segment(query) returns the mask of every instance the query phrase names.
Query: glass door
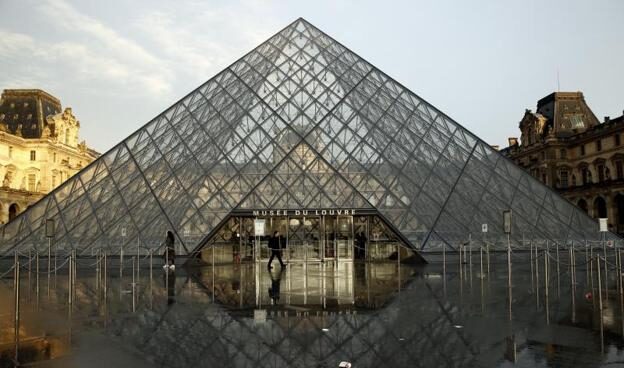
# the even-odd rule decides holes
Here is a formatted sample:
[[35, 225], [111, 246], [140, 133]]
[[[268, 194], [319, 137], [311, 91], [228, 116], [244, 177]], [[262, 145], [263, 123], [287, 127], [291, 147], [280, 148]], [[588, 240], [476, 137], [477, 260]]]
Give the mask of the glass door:
[[288, 220], [287, 259], [297, 261], [320, 261], [321, 251], [321, 231], [320, 233], [321, 224], [320, 217], [307, 216], [305, 217], [290, 217]]
[[353, 229], [353, 216], [336, 216], [336, 246], [338, 258], [340, 260], [353, 260], [353, 242], [354, 238]]

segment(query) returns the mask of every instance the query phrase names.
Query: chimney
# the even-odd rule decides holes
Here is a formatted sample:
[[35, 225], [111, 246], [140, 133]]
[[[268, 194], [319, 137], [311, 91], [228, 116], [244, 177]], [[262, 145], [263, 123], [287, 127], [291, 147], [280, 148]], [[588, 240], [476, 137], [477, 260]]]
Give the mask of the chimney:
[[605, 116], [604, 119], [604, 123], [609, 123], [610, 121], [610, 116]]
[[508, 144], [510, 147], [513, 146], [517, 146], [518, 144], [518, 138], [516, 137], [508, 137]]
[[492, 148], [497, 151], [501, 150], [500, 149], [499, 145], [491, 145], [491, 149]]

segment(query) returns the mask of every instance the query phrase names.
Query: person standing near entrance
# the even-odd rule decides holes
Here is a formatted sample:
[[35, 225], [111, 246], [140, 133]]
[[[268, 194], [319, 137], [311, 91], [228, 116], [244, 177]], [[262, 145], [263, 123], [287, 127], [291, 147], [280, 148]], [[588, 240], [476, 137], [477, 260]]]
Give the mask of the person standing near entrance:
[[165, 251], [163, 255], [163, 259], [165, 263], [163, 267], [164, 269], [168, 269], [175, 270], [175, 247], [174, 245], [175, 239], [172, 231], [167, 231], [166, 235], [165, 246]]
[[366, 243], [367, 239], [363, 232], [361, 232], [356, 235], [355, 243], [356, 247], [356, 258], [359, 259], [365, 259], [366, 257]]
[[282, 242], [283, 241], [278, 231], [275, 231], [273, 235], [269, 240], [268, 245], [269, 250], [270, 248], [271, 254], [268, 263], [268, 269], [272, 269], [271, 263], [276, 256], [282, 268], [286, 266], [285, 265], [282, 260], [281, 256]]

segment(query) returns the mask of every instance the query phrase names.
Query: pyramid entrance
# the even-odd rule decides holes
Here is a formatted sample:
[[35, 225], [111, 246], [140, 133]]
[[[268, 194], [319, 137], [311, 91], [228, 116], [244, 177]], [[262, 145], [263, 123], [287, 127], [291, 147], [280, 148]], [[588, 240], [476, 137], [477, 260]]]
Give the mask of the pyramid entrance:
[[[301, 209], [299, 210], [267, 210], [237, 211], [231, 216], [214, 232], [203, 241], [196, 251], [197, 257], [207, 264], [216, 263], [265, 262], [270, 258], [269, 240], [277, 232], [283, 260], [290, 263], [335, 261], [339, 262], [364, 261], [376, 261], [425, 262], [420, 256], [410, 248], [397, 232], [374, 211], [363, 209]], [[260, 224], [263, 231], [258, 235], [256, 224]]]

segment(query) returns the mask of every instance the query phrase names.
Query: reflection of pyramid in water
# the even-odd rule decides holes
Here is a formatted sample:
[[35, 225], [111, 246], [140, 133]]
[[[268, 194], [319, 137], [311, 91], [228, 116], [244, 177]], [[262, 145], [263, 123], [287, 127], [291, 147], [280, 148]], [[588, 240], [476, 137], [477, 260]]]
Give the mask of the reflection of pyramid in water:
[[568, 241], [598, 238], [597, 223], [510, 162], [451, 119], [301, 18], [209, 80], [3, 227], [0, 254], [5, 254], [16, 246], [23, 248], [45, 245], [45, 219], [56, 219], [56, 245], [61, 249], [76, 248], [80, 254], [89, 254], [96, 248], [118, 249], [120, 243], [135, 244], [138, 236], [143, 246], [158, 247], [167, 229], [173, 229], [186, 252], [192, 250], [235, 209], [366, 208], [376, 212], [416, 249], [466, 241], [469, 233], [478, 234], [483, 223], [489, 224], [489, 240], [502, 239], [502, 210], [513, 209], [513, 241], [530, 238]]

